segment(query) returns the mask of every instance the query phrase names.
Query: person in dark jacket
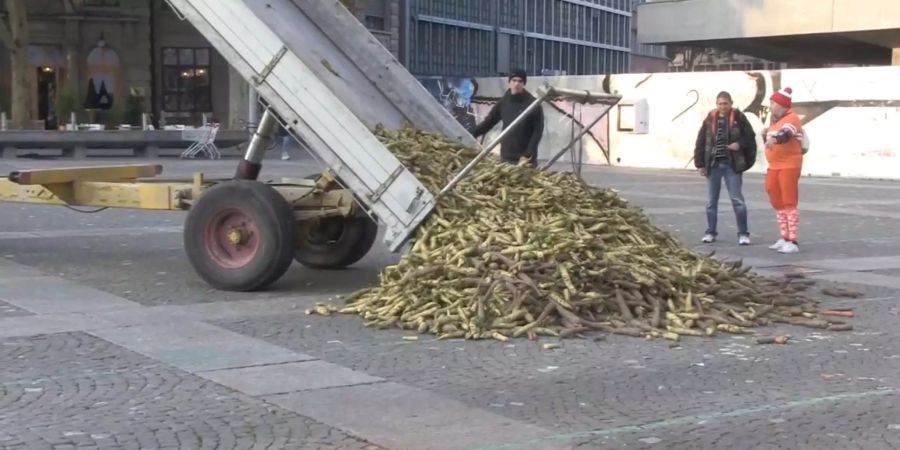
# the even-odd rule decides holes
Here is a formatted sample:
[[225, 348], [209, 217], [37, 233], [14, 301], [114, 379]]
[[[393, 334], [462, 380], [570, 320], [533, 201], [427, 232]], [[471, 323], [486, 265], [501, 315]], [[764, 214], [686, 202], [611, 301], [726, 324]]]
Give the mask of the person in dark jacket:
[[[522, 70], [516, 70], [511, 73], [508, 79], [509, 88], [502, 98], [493, 107], [483, 122], [477, 125], [473, 133], [476, 138], [484, 135], [492, 129], [497, 123], [502, 121], [504, 130], [531, 104], [537, 99], [525, 89], [528, 75]], [[505, 162], [512, 164], [519, 164], [522, 159], [528, 159], [528, 164], [535, 168], [537, 164], [537, 154], [544, 127], [544, 116], [541, 108], [537, 108], [530, 113], [528, 118], [509, 134], [504, 139], [501, 144], [501, 159]]]
[[756, 138], [752, 126], [742, 112], [734, 108], [731, 94], [723, 91], [717, 95], [717, 107], [705, 118], [699, 131], [695, 146], [694, 161], [701, 174], [708, 178], [708, 200], [706, 208], [708, 227], [701, 241], [705, 243], [715, 242], [717, 235], [717, 222], [719, 198], [723, 177], [729, 193], [737, 221], [739, 245], [750, 245], [747, 208], [742, 192], [742, 173], [752, 167], [755, 162], [757, 150]]

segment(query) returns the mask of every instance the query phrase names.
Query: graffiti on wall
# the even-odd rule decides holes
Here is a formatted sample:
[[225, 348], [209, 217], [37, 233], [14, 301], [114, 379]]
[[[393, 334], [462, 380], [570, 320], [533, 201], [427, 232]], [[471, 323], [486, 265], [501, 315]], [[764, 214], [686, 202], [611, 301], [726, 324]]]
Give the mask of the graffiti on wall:
[[[833, 175], [890, 178], [900, 178], [900, 146], [891, 132], [900, 125], [900, 88], [894, 81], [900, 74], [900, 68], [889, 67], [740, 72], [717, 72], [641, 75], [629, 74], [613, 76], [613, 88], [627, 98], [646, 99], [650, 106], [650, 133], [645, 135], [613, 131], [611, 143], [614, 164], [638, 167], [669, 168], [692, 168], [693, 147], [701, 122], [715, 106], [715, 98], [719, 91], [730, 91], [738, 109], [744, 111], [757, 133], [757, 142], [762, 150], [761, 133], [770, 123], [769, 99], [774, 92], [789, 86], [793, 91], [793, 108], [801, 118], [813, 147], [804, 159], [804, 173], [812, 175]], [[757, 164], [751, 171], [761, 172], [766, 170], [765, 152], [759, 151]]]
[[432, 96], [442, 104], [454, 117], [461, 124], [470, 132], [474, 130], [478, 120], [473, 102], [478, 92], [478, 84], [474, 78], [456, 78], [433, 77], [419, 79], [420, 82]]

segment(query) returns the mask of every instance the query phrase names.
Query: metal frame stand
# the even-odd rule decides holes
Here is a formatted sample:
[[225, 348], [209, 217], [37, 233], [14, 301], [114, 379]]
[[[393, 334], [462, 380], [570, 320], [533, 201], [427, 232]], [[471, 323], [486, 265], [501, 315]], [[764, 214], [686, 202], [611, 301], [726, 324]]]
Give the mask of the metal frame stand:
[[[480, 162], [510, 133], [522, 124], [529, 114], [545, 102], [562, 99], [582, 104], [601, 104], [609, 106], [605, 112], [598, 117], [574, 137], [571, 142], [549, 160], [540, 170], [546, 170], [550, 167], [567, 151], [586, 134], [604, 117], [608, 114], [609, 110], [621, 100], [621, 96], [614, 94], [610, 94], [553, 87], [548, 84], [545, 84], [538, 89], [538, 98], [527, 108], [492, 142], [486, 147], [471, 161], [453, 177], [443, 189], [434, 197], [433, 202], [437, 202], [444, 195], [451, 190]], [[578, 173], [580, 177], [581, 154], [578, 158]]]
[[[573, 150], [573, 154], [571, 155], [574, 171], [580, 178], [583, 161], [583, 149], [582, 138], [598, 123], [607, 116], [612, 107], [619, 103], [622, 97], [614, 94], [596, 93], [569, 89], [553, 88], [557, 95], [556, 99], [562, 99], [574, 102], [572, 116], [573, 125], [572, 132], [573, 136], [570, 142], [555, 154], [545, 163], [539, 169], [543, 171], [548, 170], [569, 150]], [[600, 114], [580, 131], [576, 134], [574, 131], [575, 119], [575, 105], [579, 103], [582, 107], [587, 104], [595, 105], [599, 104], [607, 106], [606, 110]], [[579, 144], [578, 152], [575, 155], [573, 146]]]

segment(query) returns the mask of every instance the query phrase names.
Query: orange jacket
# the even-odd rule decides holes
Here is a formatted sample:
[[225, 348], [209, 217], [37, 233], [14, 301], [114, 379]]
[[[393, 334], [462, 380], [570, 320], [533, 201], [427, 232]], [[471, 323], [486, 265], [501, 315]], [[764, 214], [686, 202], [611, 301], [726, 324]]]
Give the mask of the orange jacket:
[[783, 130], [789, 132], [791, 136], [787, 141], [781, 143], [777, 143], [771, 148], [766, 148], [765, 153], [769, 168], [778, 170], [781, 169], [795, 169], [802, 168], [802, 159], [803, 157], [801, 145], [803, 131], [801, 121], [799, 117], [793, 110], [788, 110], [782, 118], [770, 126], [766, 134], [766, 139], [774, 137]]

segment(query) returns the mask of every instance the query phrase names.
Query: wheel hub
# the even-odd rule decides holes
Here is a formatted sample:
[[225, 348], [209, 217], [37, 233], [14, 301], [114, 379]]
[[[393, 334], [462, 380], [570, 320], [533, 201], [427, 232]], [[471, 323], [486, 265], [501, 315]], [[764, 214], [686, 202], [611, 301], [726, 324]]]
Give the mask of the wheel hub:
[[213, 215], [206, 225], [204, 232], [204, 239], [207, 252], [211, 260], [223, 268], [230, 269], [240, 269], [253, 261], [259, 251], [260, 243], [258, 226], [253, 219], [250, 214], [238, 208], [226, 208]]
[[226, 236], [229, 242], [236, 247], [238, 247], [245, 243], [249, 239], [249, 234], [245, 227], [235, 227], [228, 230]]

